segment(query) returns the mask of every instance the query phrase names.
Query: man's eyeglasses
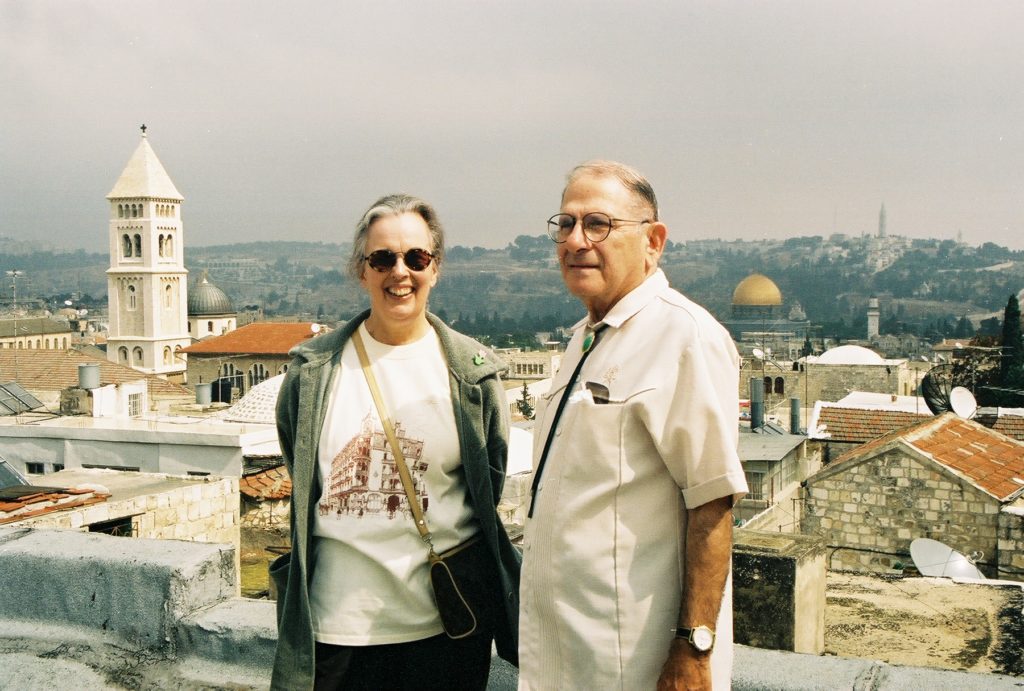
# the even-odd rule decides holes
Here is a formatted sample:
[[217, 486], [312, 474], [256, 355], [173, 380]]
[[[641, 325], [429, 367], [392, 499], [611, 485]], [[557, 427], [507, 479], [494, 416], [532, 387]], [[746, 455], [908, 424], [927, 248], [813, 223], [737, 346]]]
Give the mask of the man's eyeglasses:
[[420, 248], [408, 249], [403, 255], [387, 249], [377, 250], [362, 258], [375, 270], [382, 273], [392, 270], [396, 266], [399, 255], [401, 256], [406, 267], [412, 271], [422, 271], [429, 267], [434, 257], [432, 253]]
[[[579, 219], [585, 237], [592, 242], [602, 242], [617, 225], [628, 224], [641, 224], [650, 223], [650, 220], [633, 220], [614, 218], [602, 212], [591, 212]], [[570, 214], [560, 213], [552, 216], [547, 223], [547, 232], [551, 240], [557, 243], [564, 243], [572, 233], [577, 223], [577, 218]]]

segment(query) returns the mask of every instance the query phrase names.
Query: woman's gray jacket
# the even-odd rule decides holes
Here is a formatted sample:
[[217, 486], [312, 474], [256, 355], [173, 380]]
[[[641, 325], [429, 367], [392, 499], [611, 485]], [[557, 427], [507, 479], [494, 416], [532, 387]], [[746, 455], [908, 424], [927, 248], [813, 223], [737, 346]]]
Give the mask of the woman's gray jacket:
[[[320, 492], [317, 469], [317, 454], [332, 378], [340, 369], [340, 353], [353, 332], [368, 315], [368, 310], [337, 330], [294, 347], [290, 353], [293, 358], [281, 388], [276, 412], [279, 441], [292, 481], [291, 518], [291, 553], [278, 558], [270, 568], [277, 587], [278, 643], [272, 679], [272, 689], [312, 689], [315, 669], [313, 635], [308, 588], [311, 581], [309, 569], [314, 513]], [[467, 490], [478, 524], [498, 564], [500, 594], [504, 602], [505, 618], [496, 624], [495, 639], [499, 655], [515, 664], [517, 653], [520, 555], [511, 543], [495, 511], [504, 483], [508, 438], [508, 410], [505, 392], [499, 377], [506, 366], [478, 342], [447, 327], [429, 312], [426, 318], [439, 336], [448, 365], [450, 386]]]

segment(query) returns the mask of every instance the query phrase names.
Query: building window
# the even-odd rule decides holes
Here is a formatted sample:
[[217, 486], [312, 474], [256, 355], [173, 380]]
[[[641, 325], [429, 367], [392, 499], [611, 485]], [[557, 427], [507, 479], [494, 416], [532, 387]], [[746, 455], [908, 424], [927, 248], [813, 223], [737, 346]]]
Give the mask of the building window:
[[781, 377], [776, 377], [774, 384], [774, 394], [785, 394], [785, 380]]
[[248, 385], [250, 389], [268, 378], [268, 373], [264, 365], [260, 363], [256, 363], [249, 369], [248, 376]]
[[142, 393], [133, 393], [128, 395], [128, 412], [130, 417], [139, 417], [142, 413]]
[[89, 525], [89, 532], [106, 534], [112, 536], [133, 537], [134, 531], [132, 521], [132, 517], [128, 516], [108, 521], [100, 522]]
[[141, 234], [135, 234], [133, 238], [134, 242], [134, 253], [136, 257], [142, 257]]
[[165, 304], [165, 308], [171, 308], [173, 304], [173, 287], [169, 284], [166, 285], [164, 290]]
[[208, 331], [209, 333], [213, 333], [214, 327], [214, 322], [212, 321], [208, 321], [207, 328], [208, 326]]
[[134, 285], [130, 284], [126, 287], [127, 297], [128, 295], [127, 304], [127, 310], [134, 310], [137, 308], [137, 304], [136, 289]]
[[121, 364], [128, 365], [128, 351], [127, 347], [123, 346], [118, 349], [119, 361]]
[[61, 471], [65, 469], [65, 465], [62, 463], [55, 463], [53, 464], [52, 465], [52, 470], [53, 472], [57, 472]]
[[163, 350], [163, 361], [164, 365], [168, 365], [168, 366], [173, 364], [172, 356], [172, 352], [170, 348], [165, 346]]
[[41, 475], [45, 473], [45, 464], [40, 462], [27, 462], [26, 465], [26, 470], [27, 474], [34, 475]]
[[143, 351], [140, 346], [133, 349], [133, 357], [134, 361], [133, 366], [142, 366], [144, 361], [143, 360]]
[[753, 500], [764, 500], [763, 481], [764, 473], [747, 471], [745, 473], [748, 486], [748, 492], [745, 498]]

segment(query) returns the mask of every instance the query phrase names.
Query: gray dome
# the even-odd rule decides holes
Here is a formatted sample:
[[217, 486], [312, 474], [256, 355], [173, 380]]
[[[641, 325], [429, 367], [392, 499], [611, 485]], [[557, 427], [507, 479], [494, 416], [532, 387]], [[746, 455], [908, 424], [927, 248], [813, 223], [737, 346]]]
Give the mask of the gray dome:
[[210, 316], [230, 314], [234, 313], [234, 309], [230, 299], [221, 289], [209, 282], [205, 273], [197, 286], [189, 290], [187, 308], [189, 316]]

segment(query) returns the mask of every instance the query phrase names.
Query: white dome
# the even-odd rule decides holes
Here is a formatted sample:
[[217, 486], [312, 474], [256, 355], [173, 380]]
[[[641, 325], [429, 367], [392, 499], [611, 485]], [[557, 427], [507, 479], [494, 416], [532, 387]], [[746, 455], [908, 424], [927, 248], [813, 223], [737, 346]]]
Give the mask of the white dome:
[[842, 365], [880, 365], [886, 363], [882, 357], [870, 349], [855, 345], [843, 345], [828, 350], [815, 360], [815, 364]]
[[281, 374], [265, 380], [254, 387], [247, 393], [234, 405], [218, 416], [227, 421], [245, 423], [276, 424], [275, 412], [278, 394], [285, 375]]

